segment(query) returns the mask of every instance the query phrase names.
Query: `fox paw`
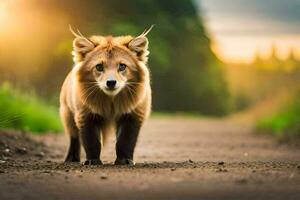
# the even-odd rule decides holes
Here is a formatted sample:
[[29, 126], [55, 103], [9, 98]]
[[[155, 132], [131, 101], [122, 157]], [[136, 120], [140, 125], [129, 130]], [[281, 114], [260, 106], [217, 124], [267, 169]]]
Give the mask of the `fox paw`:
[[92, 159], [84, 161], [83, 165], [101, 165], [104, 164], [100, 161], [102, 160], [97, 159]]
[[135, 162], [131, 159], [121, 158], [117, 158], [115, 162], [115, 165], [126, 165], [131, 166], [135, 165]]

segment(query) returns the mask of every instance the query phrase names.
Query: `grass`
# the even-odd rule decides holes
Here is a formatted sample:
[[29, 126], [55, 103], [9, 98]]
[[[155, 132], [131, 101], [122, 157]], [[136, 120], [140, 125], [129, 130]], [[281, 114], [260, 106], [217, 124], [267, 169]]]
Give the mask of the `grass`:
[[61, 125], [58, 113], [58, 109], [54, 106], [49, 105], [34, 95], [30, 94], [25, 94], [18, 90], [13, 88], [9, 83], [3, 83], [0, 87], [0, 128], [9, 128], [19, 130], [29, 131], [34, 133], [55, 132], [62, 132], [62, 125]]
[[275, 136], [280, 139], [287, 139], [300, 138], [300, 91], [293, 99], [293, 100], [290, 104], [285, 106], [283, 110], [271, 117], [265, 118], [266, 119], [261, 119], [257, 124], [257, 128], [259, 132], [266, 132], [271, 134]]

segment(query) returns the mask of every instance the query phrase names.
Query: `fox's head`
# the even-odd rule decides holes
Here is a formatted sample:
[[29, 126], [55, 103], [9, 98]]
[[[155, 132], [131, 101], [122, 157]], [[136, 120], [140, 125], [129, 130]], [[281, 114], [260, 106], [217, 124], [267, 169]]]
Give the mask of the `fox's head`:
[[97, 90], [101, 90], [105, 95], [113, 97], [119, 94], [123, 91], [129, 93], [133, 93], [137, 86], [143, 82], [146, 77], [148, 80], [148, 70], [146, 66], [149, 52], [148, 49], [148, 40], [146, 36], [152, 27], [145, 31], [140, 35], [136, 37], [130, 36], [121, 36], [117, 37], [109, 36], [94, 36], [87, 38], [82, 35], [79, 30], [77, 35], [71, 28], [72, 33], [76, 36], [73, 42], [73, 59], [76, 65], [78, 81], [82, 84], [86, 91], [84, 90], [85, 96], [94, 92]]

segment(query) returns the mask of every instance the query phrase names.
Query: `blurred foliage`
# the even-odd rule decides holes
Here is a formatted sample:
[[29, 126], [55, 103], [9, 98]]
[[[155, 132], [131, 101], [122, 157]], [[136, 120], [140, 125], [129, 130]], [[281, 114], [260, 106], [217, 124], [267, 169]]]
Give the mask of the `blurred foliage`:
[[58, 132], [62, 131], [62, 128], [56, 107], [50, 106], [39, 99], [33, 94], [30, 95], [26, 94], [26, 95], [17, 90], [12, 88], [8, 83], [3, 83], [0, 87], [0, 111], [1, 109], [0, 118], [0, 128], [10, 128], [38, 133], [43, 132]]
[[[16, 15], [15, 20], [21, 23], [2, 36], [0, 41], [5, 54], [0, 56], [7, 58], [0, 64], [1, 80], [11, 80], [17, 87], [35, 89], [39, 95], [58, 103], [58, 92], [66, 75], [71, 69], [72, 63], [71, 59], [72, 37], [68, 29], [68, 24], [80, 29], [84, 35], [91, 35], [95, 34], [104, 35], [110, 34], [117, 35], [131, 34], [138, 35], [152, 24], [156, 24], [154, 30], [149, 34], [150, 46], [150, 52], [149, 67], [152, 73], [153, 103], [154, 110], [172, 112], [182, 111], [210, 115], [223, 115], [229, 112], [227, 85], [223, 77], [222, 66], [210, 49], [210, 40], [206, 33], [200, 13], [197, 12], [192, 0], [180, 1], [140, 0], [123, 1], [119, 0], [90, 0], [86, 1], [74, 0], [67, 0], [63, 1], [57, 0], [30, 0], [19, 2], [13, 10]], [[16, 34], [10, 39], [13, 34], [11, 32]]]
[[291, 50], [290, 54], [286, 60], [282, 60], [277, 57], [276, 48], [274, 47], [270, 57], [266, 59], [262, 59], [258, 54], [253, 63], [247, 64], [228, 64], [225, 71], [229, 89], [231, 94], [232, 99], [233, 111], [239, 111], [251, 108], [251, 106], [255, 106], [256, 104], [265, 100], [266, 99], [274, 97], [280, 91], [285, 90], [289, 93], [293, 94], [295, 88], [297, 89], [300, 84], [300, 61], [296, 59], [293, 51]]
[[282, 111], [271, 117], [266, 118], [259, 121], [257, 125], [258, 130], [264, 132], [270, 133], [281, 139], [285, 139], [289, 138], [300, 137], [300, 92], [298, 92], [295, 96], [293, 100], [290, 104], [285, 106], [282, 110]]
[[280, 59], [278, 56], [278, 52], [277, 47], [273, 44], [271, 49], [272, 49], [270, 56], [266, 59], [261, 57], [257, 51], [254, 62], [251, 65], [256, 69], [259, 71], [266, 72], [272, 72], [283, 73], [287, 74], [296, 72], [300, 70], [300, 62], [296, 57], [294, 49], [290, 48], [288, 57], [284, 60]]
[[196, 119], [207, 118], [207, 116], [205, 116], [198, 114], [193, 113], [179, 112], [174, 113], [158, 112], [152, 112], [151, 114], [151, 118], [154, 119], [187, 119], [191, 120]]

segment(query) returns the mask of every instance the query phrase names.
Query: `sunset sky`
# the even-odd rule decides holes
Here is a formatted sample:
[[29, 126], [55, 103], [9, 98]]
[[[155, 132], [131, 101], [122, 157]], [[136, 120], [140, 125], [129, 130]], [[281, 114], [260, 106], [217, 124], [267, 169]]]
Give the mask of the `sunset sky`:
[[272, 44], [276, 45], [278, 49], [279, 58], [286, 58], [291, 48], [293, 48], [296, 54], [297, 58], [300, 58], [300, 0], [215, 0], [195, 0], [204, 15], [203, 17], [213, 42], [212, 48], [221, 60], [229, 62], [250, 62], [252, 61], [257, 50], [263, 57], [267, 57], [269, 55]]

